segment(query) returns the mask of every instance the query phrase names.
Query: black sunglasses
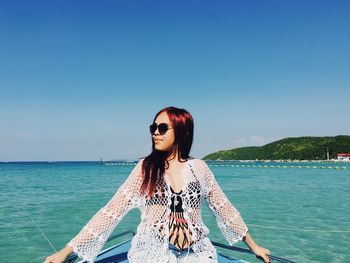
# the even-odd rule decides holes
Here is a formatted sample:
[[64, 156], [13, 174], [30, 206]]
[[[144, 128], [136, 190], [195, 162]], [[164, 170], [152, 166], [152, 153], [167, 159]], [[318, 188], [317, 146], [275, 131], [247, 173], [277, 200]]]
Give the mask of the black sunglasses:
[[152, 123], [154, 124], [150, 125], [150, 133], [153, 134], [154, 134], [158, 127], [158, 130], [160, 135], [164, 135], [167, 131], [168, 130], [172, 128], [165, 123], [161, 123], [157, 125], [156, 123]]

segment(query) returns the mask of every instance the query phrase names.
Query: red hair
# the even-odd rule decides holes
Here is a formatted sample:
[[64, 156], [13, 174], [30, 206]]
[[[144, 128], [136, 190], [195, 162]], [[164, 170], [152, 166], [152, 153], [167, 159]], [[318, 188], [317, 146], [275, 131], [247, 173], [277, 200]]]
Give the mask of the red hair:
[[178, 150], [178, 159], [181, 163], [181, 159], [187, 159], [191, 157], [189, 155], [193, 140], [193, 132], [194, 128], [193, 119], [190, 113], [184, 109], [173, 107], [166, 107], [159, 111], [154, 118], [153, 124], [159, 114], [166, 112], [170, 121], [170, 123], [174, 130], [175, 137], [174, 142], [169, 151], [159, 151], [155, 149], [155, 144], [152, 138], [152, 151], [144, 160], [142, 166], [143, 182], [141, 188], [141, 194], [143, 194], [147, 191], [148, 196], [152, 196], [157, 183], [163, 180], [165, 168], [169, 168], [169, 163], [167, 159]]

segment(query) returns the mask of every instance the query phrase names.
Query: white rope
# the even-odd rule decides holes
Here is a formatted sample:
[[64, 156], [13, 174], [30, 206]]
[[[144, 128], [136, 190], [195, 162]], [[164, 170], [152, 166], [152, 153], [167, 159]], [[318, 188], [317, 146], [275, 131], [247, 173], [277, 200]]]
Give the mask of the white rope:
[[40, 232], [43, 236], [48, 242], [52, 248], [53, 248], [56, 253], [57, 251], [53, 245], [47, 237], [36, 223], [32, 217], [31, 218], [32, 222], [34, 223]]
[[[42, 235], [48, 242], [55, 252], [57, 252], [57, 251], [53, 245], [47, 237], [40, 228], [34, 220], [32, 216], [29, 214], [29, 216], [31, 220]], [[22, 212], [28, 213], [30, 213], [29, 212], [25, 210], [23, 206], [19, 206], [19, 208], [20, 208], [24, 211]]]
[[310, 232], [318, 232], [335, 233], [350, 233], [350, 230], [329, 230], [313, 229], [309, 229], [291, 228], [286, 228], [280, 227], [266, 226], [253, 224], [249, 224], [249, 225], [262, 228], [274, 229], [287, 230], [293, 231]]

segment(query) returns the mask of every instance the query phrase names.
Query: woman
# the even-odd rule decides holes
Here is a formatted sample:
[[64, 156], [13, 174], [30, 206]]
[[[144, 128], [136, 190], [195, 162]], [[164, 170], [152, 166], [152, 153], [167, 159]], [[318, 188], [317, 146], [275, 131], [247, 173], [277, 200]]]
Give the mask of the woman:
[[132, 240], [128, 256], [129, 263], [138, 263], [199, 262], [203, 263], [217, 262], [217, 254], [215, 248], [207, 237], [209, 230], [202, 222], [201, 211], [201, 203], [205, 200], [213, 213], [220, 229], [230, 245], [242, 239], [256, 256], [265, 262], [270, 262], [269, 250], [257, 245], [249, 234], [248, 229], [239, 212], [230, 202], [222, 191], [209, 167], [204, 161], [190, 157], [189, 154], [193, 139], [193, 118], [186, 110], [168, 106], [157, 113], [150, 128], [152, 136], [152, 152], [146, 157], [141, 159], [109, 202], [96, 213], [78, 234], [60, 251], [46, 258], [45, 263], [55, 263], [64, 261], [67, 256], [73, 252], [83, 259], [92, 263], [117, 225], [130, 209], [138, 207], [141, 211], [141, 221]]

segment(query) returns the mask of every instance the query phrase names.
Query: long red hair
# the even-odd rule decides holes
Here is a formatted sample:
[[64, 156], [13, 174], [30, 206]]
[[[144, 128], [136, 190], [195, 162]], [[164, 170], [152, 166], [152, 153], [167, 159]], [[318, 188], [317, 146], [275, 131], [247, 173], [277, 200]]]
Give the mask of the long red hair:
[[162, 109], [157, 113], [153, 120], [153, 124], [159, 114], [166, 112], [170, 121], [170, 123], [174, 130], [175, 137], [174, 142], [169, 151], [159, 151], [155, 149], [155, 144], [152, 138], [152, 152], [147, 156], [145, 158], [142, 165], [143, 182], [141, 186], [141, 194], [147, 193], [147, 195], [151, 197], [158, 182], [162, 181], [165, 169], [169, 167], [169, 163], [167, 159], [176, 151], [178, 151], [178, 160], [184, 159], [186, 160], [191, 157], [189, 155], [193, 141], [193, 134], [194, 126], [193, 119], [190, 113], [184, 109], [182, 109], [170, 106]]

